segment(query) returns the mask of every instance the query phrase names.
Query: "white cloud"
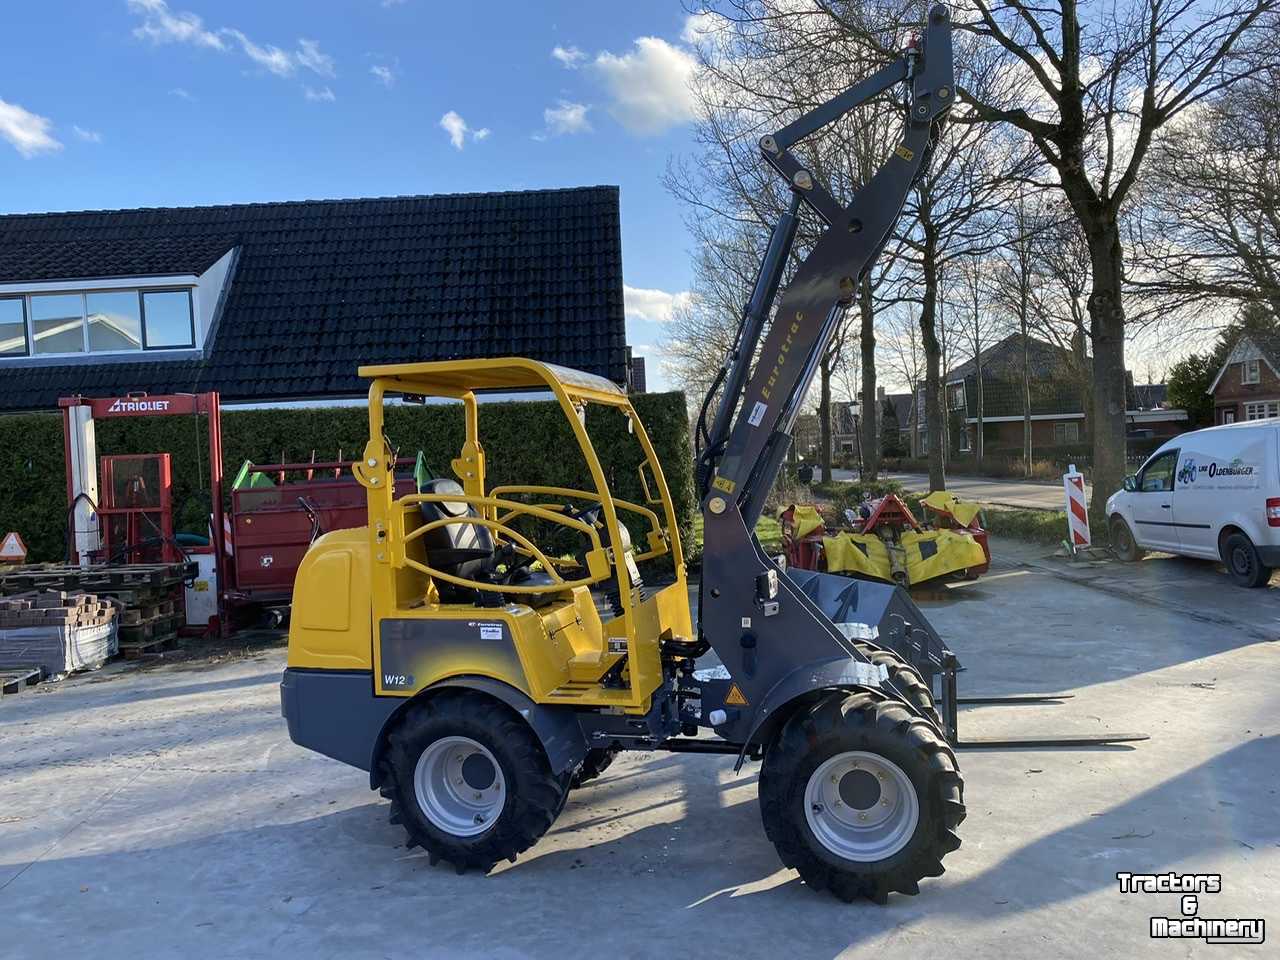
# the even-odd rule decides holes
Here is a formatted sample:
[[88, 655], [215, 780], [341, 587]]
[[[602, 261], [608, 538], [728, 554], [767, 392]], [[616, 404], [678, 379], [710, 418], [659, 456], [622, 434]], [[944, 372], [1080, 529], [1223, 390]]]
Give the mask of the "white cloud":
[[79, 125], [73, 125], [73, 132], [83, 141], [99, 144], [103, 142], [102, 134], [99, 132], [80, 127]]
[[206, 29], [200, 16], [190, 12], [172, 13], [164, 0], [128, 0], [128, 9], [144, 18], [143, 23], [134, 29], [133, 34], [140, 39], [147, 39], [156, 44], [173, 42], [193, 44], [223, 51], [227, 45], [218, 33]]
[[24, 157], [29, 158], [41, 153], [57, 151], [63, 146], [51, 133], [52, 123], [49, 119], [30, 112], [19, 106], [0, 99], [0, 137], [9, 142]]
[[551, 56], [568, 69], [576, 69], [586, 58], [586, 54], [574, 45], [567, 48], [557, 45], [552, 49]]
[[466, 138], [469, 134], [474, 141], [481, 141], [490, 136], [491, 131], [487, 128], [472, 129], [457, 112], [451, 110], [442, 116], [439, 122], [439, 126], [446, 131], [454, 148], [460, 151], [464, 148]]
[[335, 65], [332, 57], [320, 51], [318, 42], [304, 38], [298, 38], [298, 50], [294, 56], [299, 66], [311, 70], [320, 76], [333, 78], [336, 74]]
[[693, 302], [694, 294], [690, 291], [671, 293], [660, 289], [632, 287], [624, 284], [624, 313], [628, 321], [641, 321], [655, 323], [664, 323], [671, 322], [675, 309], [689, 306]]
[[382, 0], [381, 5], [382, 7], [387, 8], [404, 4], [407, 0]]
[[387, 88], [391, 88], [395, 82], [395, 74], [392, 68], [388, 66], [379, 64], [371, 66], [369, 72], [381, 83]]
[[305, 89], [305, 97], [308, 101], [319, 102], [333, 102], [337, 99], [332, 89], [327, 86], [317, 89], [307, 86]]
[[180, 87], [176, 87], [169, 90], [169, 94], [189, 102], [194, 102], [196, 98], [188, 91], [184, 88]]
[[610, 113], [631, 132], [643, 135], [656, 134], [693, 119], [695, 104], [690, 82], [697, 68], [696, 61], [690, 52], [656, 37], [640, 37], [635, 42], [635, 50], [620, 56], [604, 51], [595, 58], [593, 68], [602, 79], [612, 98]]
[[186, 44], [228, 52], [237, 47], [249, 60], [277, 76], [291, 77], [302, 69], [330, 79], [336, 75], [335, 63], [332, 57], [322, 51], [317, 41], [305, 38], [298, 39], [296, 50], [289, 51], [273, 44], [259, 44], [237, 28], [226, 27], [215, 30], [208, 29], [199, 15], [190, 12], [170, 10], [166, 0], [127, 0], [130, 11], [144, 19], [133, 31], [135, 36], [159, 44], [171, 43]]
[[707, 11], [689, 15], [686, 19], [681, 35], [682, 42], [692, 45], [704, 40], [721, 28], [726, 22], [724, 18], [718, 14]]
[[555, 135], [570, 134], [591, 131], [591, 126], [586, 116], [590, 106], [563, 100], [559, 100], [557, 107], [544, 109], [544, 120], [547, 132]]

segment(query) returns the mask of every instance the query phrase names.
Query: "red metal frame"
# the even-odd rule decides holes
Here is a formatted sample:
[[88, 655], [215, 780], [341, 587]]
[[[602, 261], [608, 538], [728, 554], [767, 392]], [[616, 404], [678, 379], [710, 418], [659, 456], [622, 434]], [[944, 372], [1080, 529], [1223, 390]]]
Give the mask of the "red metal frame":
[[[219, 394], [215, 392], [191, 394], [149, 395], [143, 391], [119, 397], [89, 398], [78, 395], [60, 398], [58, 404], [63, 416], [66, 481], [69, 507], [74, 506], [71, 454], [71, 408], [85, 406], [90, 408], [92, 418], [129, 418], [186, 415], [205, 415], [208, 421], [208, 446], [212, 519], [212, 540], [215, 552], [215, 568], [219, 591], [219, 613], [220, 629], [226, 631], [226, 618], [223, 614], [226, 580], [223, 527], [222, 491], [223, 485], [223, 457]], [[72, 562], [79, 563], [79, 556], [72, 538]]]
[[[100, 500], [97, 512], [100, 519], [104, 558], [109, 562], [123, 554], [127, 563], [163, 562], [168, 563], [181, 562], [182, 556], [173, 539], [171, 462], [170, 453], [132, 454], [100, 457]], [[135, 486], [122, 496], [116, 487], [120, 472], [140, 462], [155, 463], [156, 490]], [[136, 469], [130, 472], [140, 481], [146, 481]], [[123, 542], [117, 542], [116, 533], [123, 533]]]

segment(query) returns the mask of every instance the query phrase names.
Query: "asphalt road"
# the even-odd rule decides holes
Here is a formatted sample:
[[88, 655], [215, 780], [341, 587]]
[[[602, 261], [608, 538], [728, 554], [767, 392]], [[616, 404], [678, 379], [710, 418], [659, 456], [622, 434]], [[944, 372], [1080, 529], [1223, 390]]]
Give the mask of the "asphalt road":
[[1279, 919], [1280, 829], [1276, 816], [1280, 724], [1275, 707], [1274, 592], [1234, 589], [1212, 565], [1179, 566], [1178, 575], [1204, 585], [1195, 611], [1073, 580], [1022, 562], [996, 543], [997, 566], [986, 576], [918, 599], [965, 664], [960, 693], [1070, 690], [1076, 697], [1059, 706], [981, 707], [963, 710], [962, 736], [1138, 729], [1153, 736], [1134, 748], [963, 752], [968, 817], [942, 877], [922, 883], [920, 896], [846, 905], [806, 888], [782, 863], [761, 829], [753, 763], [734, 775], [733, 759], [648, 753], [623, 754], [600, 779], [572, 794], [559, 820], [535, 848], [486, 877], [430, 866], [420, 850], [408, 850], [364, 773], [293, 746], [279, 714], [280, 649], [221, 663], [196, 662], [143, 671], [116, 667], [0, 699], [0, 906], [8, 955], [26, 960], [180, 958], [558, 957], [567, 955], [758, 957], [1082, 957], [1252, 956], [1260, 948], [1157, 942], [1147, 936], [1150, 916], [1179, 917], [1179, 895], [1121, 894], [1116, 871], [1221, 873], [1222, 891], [1200, 897], [1201, 916]]
[[[1064, 509], [1064, 492], [1061, 484], [961, 476], [947, 476], [947, 489], [965, 499], [1002, 506], [1060, 510]], [[893, 473], [886, 475], [903, 483], [908, 491], [929, 492], [928, 475], [921, 474]], [[856, 479], [856, 471], [833, 469], [833, 479], [848, 481]], [[1091, 487], [1086, 487], [1086, 496], [1091, 495]]]

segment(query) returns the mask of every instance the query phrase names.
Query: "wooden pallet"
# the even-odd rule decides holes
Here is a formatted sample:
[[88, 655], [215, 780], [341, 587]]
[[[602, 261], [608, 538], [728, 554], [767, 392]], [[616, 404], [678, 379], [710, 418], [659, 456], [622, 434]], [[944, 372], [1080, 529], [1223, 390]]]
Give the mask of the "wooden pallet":
[[141, 641], [119, 642], [119, 653], [126, 660], [138, 659], [150, 655], [155, 655], [174, 648], [178, 645], [178, 634], [174, 631], [167, 634]]
[[97, 593], [107, 593], [144, 588], [157, 589], [180, 584], [186, 573], [185, 564], [102, 565], [85, 567], [57, 564], [24, 565], [7, 570], [0, 568], [0, 594], [45, 589], [72, 590]]
[[172, 617], [175, 613], [176, 600], [166, 599], [159, 602], [130, 604], [122, 611], [120, 623], [122, 627], [146, 623], [164, 617]]
[[146, 620], [134, 623], [121, 623], [118, 628], [120, 644], [146, 642], [162, 635], [176, 634], [182, 614], [172, 612], [168, 614], [154, 616]]
[[0, 696], [11, 696], [21, 692], [25, 687], [35, 685], [44, 679], [44, 668], [36, 666], [0, 666]]

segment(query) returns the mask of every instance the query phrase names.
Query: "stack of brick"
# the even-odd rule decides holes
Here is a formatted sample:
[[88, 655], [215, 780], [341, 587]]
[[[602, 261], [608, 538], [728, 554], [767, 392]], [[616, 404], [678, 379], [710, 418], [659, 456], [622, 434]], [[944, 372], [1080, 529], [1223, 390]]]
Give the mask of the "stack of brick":
[[88, 594], [43, 589], [0, 598], [0, 665], [43, 666], [49, 676], [58, 676], [75, 670], [96, 668], [117, 652], [117, 609], [112, 601]]

